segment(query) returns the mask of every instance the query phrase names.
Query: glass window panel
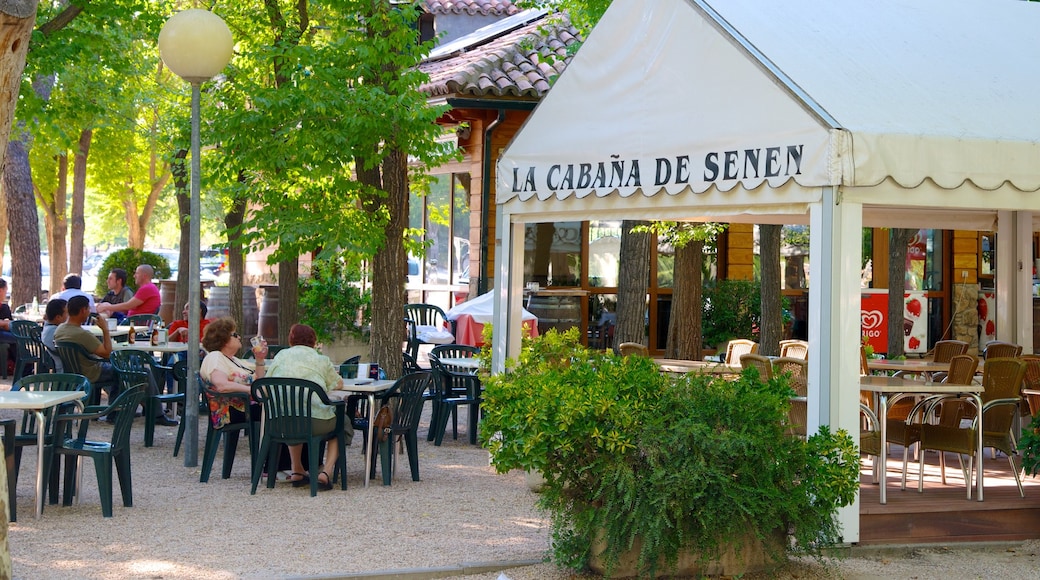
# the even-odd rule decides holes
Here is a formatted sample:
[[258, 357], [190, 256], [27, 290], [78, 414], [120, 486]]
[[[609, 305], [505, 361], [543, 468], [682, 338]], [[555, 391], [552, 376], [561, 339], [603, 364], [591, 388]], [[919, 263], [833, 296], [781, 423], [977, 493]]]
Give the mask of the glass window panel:
[[659, 241], [657, 251], [657, 288], [674, 288], [675, 248], [669, 243]]
[[453, 284], [468, 284], [470, 275], [470, 175], [467, 173], [455, 174], [454, 201], [453, 205], [452, 226], [453, 241], [452, 280]]
[[809, 230], [807, 226], [791, 225], [784, 225], [781, 230], [781, 265], [783, 273], [782, 289], [807, 289], [809, 256]]
[[451, 256], [450, 221], [451, 213], [451, 195], [450, 188], [452, 180], [450, 176], [438, 176], [436, 180], [431, 181], [429, 193], [426, 198], [425, 240], [427, 244], [425, 259], [424, 282], [431, 284], [447, 284], [449, 280], [449, 271]]
[[590, 287], [617, 287], [618, 279], [622, 221], [594, 221], [589, 223], [589, 241], [588, 282]]
[[525, 228], [524, 282], [537, 282], [541, 287], [558, 286], [576, 287], [580, 284], [581, 246], [581, 222], [558, 222], [554, 223], [537, 223], [527, 224]]

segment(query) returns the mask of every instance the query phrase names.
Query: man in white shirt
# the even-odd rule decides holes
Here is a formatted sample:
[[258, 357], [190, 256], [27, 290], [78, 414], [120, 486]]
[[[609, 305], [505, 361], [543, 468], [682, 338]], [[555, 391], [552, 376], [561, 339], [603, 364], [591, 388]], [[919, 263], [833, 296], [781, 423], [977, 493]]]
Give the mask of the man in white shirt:
[[85, 296], [88, 300], [90, 313], [96, 313], [96, 308], [94, 298], [92, 295], [85, 292], [81, 289], [82, 279], [78, 274], [70, 273], [63, 280], [63, 290], [52, 297], [55, 298], [60, 298], [67, 301], [74, 296]]

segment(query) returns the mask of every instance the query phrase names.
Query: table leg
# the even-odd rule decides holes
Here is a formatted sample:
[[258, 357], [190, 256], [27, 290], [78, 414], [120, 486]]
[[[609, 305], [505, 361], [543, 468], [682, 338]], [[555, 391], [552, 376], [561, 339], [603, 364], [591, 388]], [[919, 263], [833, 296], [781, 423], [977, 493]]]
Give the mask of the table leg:
[[984, 457], [983, 440], [984, 427], [983, 426], [983, 406], [981, 396], [977, 393], [973, 393], [972, 396], [976, 406], [976, 416], [978, 421], [976, 430], [977, 438], [976, 444], [977, 448], [976, 466], [977, 493], [979, 502], [983, 502], [983, 482], [984, 476], [983, 461]]
[[879, 452], [878, 460], [880, 464], [880, 476], [879, 480], [880, 486], [879, 494], [880, 498], [880, 503], [883, 505], [887, 503], [887, 456], [888, 452], [887, 445], [887, 417], [889, 400], [888, 395], [884, 393], [880, 393], [879, 400], [879, 426], [881, 434], [881, 444]]
[[374, 423], [376, 414], [375, 401], [375, 393], [368, 393], [368, 400], [369, 415], [367, 429], [367, 440], [368, 444], [365, 450], [364, 484], [365, 489], [369, 486], [369, 480], [371, 461], [371, 455], [374, 444]]
[[43, 410], [35, 410], [34, 413], [36, 418], [37, 432], [37, 441], [38, 459], [36, 485], [36, 497], [35, 516], [38, 520], [42, 515], [44, 490], [44, 453], [45, 437], [44, 428], [45, 422]]

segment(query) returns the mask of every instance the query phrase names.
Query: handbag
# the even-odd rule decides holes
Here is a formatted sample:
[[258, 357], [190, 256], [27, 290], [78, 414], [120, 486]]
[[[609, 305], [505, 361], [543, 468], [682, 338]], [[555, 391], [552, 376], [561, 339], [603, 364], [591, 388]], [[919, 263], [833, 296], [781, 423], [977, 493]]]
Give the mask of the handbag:
[[392, 424], [392, 413], [389, 405], [383, 405], [378, 411], [373, 423], [373, 426], [378, 437], [378, 442], [384, 442], [386, 439]]

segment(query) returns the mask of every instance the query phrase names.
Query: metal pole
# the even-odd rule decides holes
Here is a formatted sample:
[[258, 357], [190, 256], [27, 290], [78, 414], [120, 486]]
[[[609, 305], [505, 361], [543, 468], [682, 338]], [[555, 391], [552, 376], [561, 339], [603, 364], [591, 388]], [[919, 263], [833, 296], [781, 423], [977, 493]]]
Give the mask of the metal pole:
[[188, 335], [186, 397], [184, 419], [187, 423], [185, 427], [184, 456], [184, 466], [195, 468], [198, 464], [198, 414], [199, 386], [197, 378], [200, 366], [199, 353], [199, 332], [201, 315], [200, 306], [200, 219], [201, 215], [200, 200], [200, 81], [191, 81], [192, 92], [191, 99], [191, 158], [189, 248], [188, 277], [188, 302], [189, 306], [188, 325]]

